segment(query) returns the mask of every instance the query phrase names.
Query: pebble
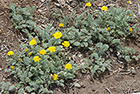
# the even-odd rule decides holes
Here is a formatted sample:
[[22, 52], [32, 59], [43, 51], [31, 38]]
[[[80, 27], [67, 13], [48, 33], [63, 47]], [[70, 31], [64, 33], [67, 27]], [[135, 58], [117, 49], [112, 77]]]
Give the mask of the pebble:
[[41, 2], [44, 2], [46, 0], [41, 0]]
[[78, 54], [78, 57], [82, 57], [82, 54]]
[[5, 78], [2, 79], [5, 80]]
[[42, 12], [42, 10], [40, 9], [37, 10], [40, 12]]
[[80, 84], [76, 83], [73, 85], [78, 88], [82, 87], [81, 86]]

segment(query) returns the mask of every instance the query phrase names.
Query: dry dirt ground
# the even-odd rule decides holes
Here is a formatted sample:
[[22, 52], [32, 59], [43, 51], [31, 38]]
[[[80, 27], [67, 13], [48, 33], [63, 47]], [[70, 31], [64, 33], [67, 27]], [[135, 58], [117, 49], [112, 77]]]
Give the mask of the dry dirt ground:
[[[78, 14], [80, 14], [83, 10], [84, 12], [84, 0], [66, 0], [72, 2], [65, 2], [63, 5], [63, 2], [57, 2], [60, 1], [64, 1], [62, 0], [12, 0], [0, 0], [0, 41], [1, 39], [0, 46], [0, 81], [5, 81], [5, 82], [9, 81], [13, 84], [16, 82], [11, 78], [9, 77], [8, 73], [4, 73], [4, 69], [9, 68], [8, 65], [8, 59], [6, 59], [6, 54], [9, 50], [13, 50], [16, 49], [20, 51], [19, 45], [25, 42], [26, 40], [23, 35], [19, 32], [15, 32], [12, 28], [12, 23], [9, 16], [10, 12], [9, 4], [16, 4], [16, 6], [19, 6], [24, 7], [27, 5], [36, 7], [36, 10], [34, 14], [35, 20], [37, 24], [38, 25], [42, 26], [42, 24], [44, 25], [51, 24], [54, 26], [52, 27], [57, 27], [59, 22], [55, 19], [50, 18], [50, 14], [54, 12], [56, 12], [60, 9], [62, 13], [62, 16], [69, 15], [72, 10]], [[102, 74], [100, 78], [93, 79], [90, 74], [81, 74], [80, 72], [76, 72], [77, 76], [70, 85], [70, 86], [62, 88], [57, 88], [57, 86], [54, 90], [54, 94], [128, 94], [140, 92], [140, 66], [138, 61], [136, 64], [134, 64], [128, 65], [128, 70], [134, 71], [130, 73], [126, 71], [127, 72], [120, 73], [120, 69], [123, 67], [123, 63], [122, 65], [117, 63], [112, 64], [112, 68], [113, 68], [111, 72], [106, 72]], [[101, 5], [106, 5], [111, 6], [109, 5], [119, 6], [123, 8], [127, 7], [126, 6], [126, 0], [94, 0], [93, 3], [92, 9], [100, 9]], [[140, 54], [140, 44], [139, 40], [138, 42], [131, 41], [127, 44], [127, 46], [132, 47], [135, 49], [138, 54]], [[140, 5], [140, 0], [131, 0], [132, 4], [128, 7], [132, 10], [137, 14], [138, 12], [138, 2]], [[80, 86], [79, 88], [75, 87], [74, 84], [75, 82], [79, 84]], [[44, 21], [43, 18], [46, 17]], [[67, 6], [64, 5], [67, 4]]]

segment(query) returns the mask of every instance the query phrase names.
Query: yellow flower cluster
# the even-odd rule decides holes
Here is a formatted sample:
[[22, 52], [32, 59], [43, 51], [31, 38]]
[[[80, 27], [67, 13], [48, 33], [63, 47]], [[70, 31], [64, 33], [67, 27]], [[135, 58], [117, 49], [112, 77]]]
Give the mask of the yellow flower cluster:
[[44, 55], [46, 54], [46, 50], [42, 49], [39, 53], [39, 54]]
[[21, 59], [22, 58], [17, 59], [20, 61]]
[[54, 46], [50, 46], [48, 49], [51, 53], [56, 51], [56, 47]]
[[28, 50], [26, 47], [25, 51], [27, 52]]
[[52, 76], [54, 80], [55, 80], [59, 79], [56, 77], [59, 75], [55, 74]]
[[132, 16], [132, 14], [129, 15]]
[[104, 6], [103, 7], [102, 5], [101, 10], [106, 11], [108, 10], [108, 7]]
[[64, 41], [62, 44], [63, 46], [68, 48], [70, 45], [69, 41]]
[[51, 35], [53, 36], [57, 39], [60, 39], [62, 37], [62, 33], [61, 32], [57, 32]]
[[11, 66], [11, 69], [14, 69], [14, 66]]
[[132, 32], [134, 30], [132, 28], [128, 28], [130, 29], [128, 30]]
[[128, 4], [131, 2], [127, 1], [127, 5]]
[[31, 52], [28, 53], [30, 57], [32, 54]]
[[60, 22], [59, 27], [64, 27], [64, 25], [65, 24], [61, 23]]
[[106, 30], [108, 30], [106, 31], [110, 30], [110, 28], [109, 26]]
[[33, 59], [35, 63], [36, 62], [40, 60], [39, 56], [35, 56]]
[[37, 43], [34, 37], [29, 43], [31, 45], [35, 45]]
[[12, 51], [10, 51], [6, 54], [9, 56], [14, 55], [14, 52]]
[[89, 2], [84, 5], [87, 7], [91, 7], [93, 5]]
[[71, 64], [67, 63], [65, 66], [66, 69], [72, 69]]

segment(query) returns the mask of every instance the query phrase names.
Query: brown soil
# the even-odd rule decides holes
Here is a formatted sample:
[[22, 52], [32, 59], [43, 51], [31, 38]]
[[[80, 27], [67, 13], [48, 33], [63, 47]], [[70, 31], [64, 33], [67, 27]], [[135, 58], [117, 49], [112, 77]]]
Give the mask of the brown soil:
[[[63, 6], [58, 6], [54, 3], [60, 3], [56, 1], [58, 0], [45, 0], [49, 2], [45, 3], [41, 2], [41, 0], [0, 0], [0, 41], [1, 39], [0, 46], [0, 73], [1, 77], [0, 78], [0, 82], [3, 81], [7, 82], [8, 81], [12, 83], [13, 85], [14, 81], [13, 82], [10, 77], [9, 79], [9, 74], [3, 71], [8, 68], [8, 60], [6, 57], [6, 55], [9, 50], [13, 50], [18, 49], [16, 50], [20, 51], [20, 49], [19, 45], [26, 42], [26, 38], [23, 37], [22, 33], [18, 32], [15, 32], [12, 28], [12, 23], [9, 16], [10, 12], [9, 4], [16, 4], [16, 6], [19, 6], [24, 7], [27, 5], [36, 7], [36, 11], [34, 14], [36, 23], [41, 27], [43, 23], [43, 25], [53, 24], [53, 28], [54, 27], [58, 26], [59, 22], [55, 19], [49, 17], [52, 12], [56, 12], [60, 9], [62, 13], [63, 17], [68, 14], [70, 16], [70, 12], [67, 6], [61, 7]], [[65, 93], [74, 94], [129, 94], [137, 92], [140, 92], [140, 66], [138, 61], [136, 64], [128, 64], [128, 70], [130, 71], [124, 71], [121, 69], [125, 66], [122, 64], [120, 64], [117, 62], [111, 64], [112, 68], [113, 69], [102, 74], [98, 77], [94, 77], [97, 79], [92, 78], [90, 74], [81, 74], [81, 72], [76, 72], [77, 76], [73, 81], [68, 88], [55, 88], [54, 90], [54, 94], [67, 94]], [[98, 0], [94, 0], [93, 6], [92, 9], [98, 9], [103, 5], [109, 5], [120, 6], [123, 8], [127, 7], [126, 6], [126, 0]], [[78, 14], [80, 14], [84, 10], [83, 6], [84, 6], [83, 0], [74, 0], [69, 4], [68, 5]], [[128, 47], [132, 47], [136, 50], [137, 54], [140, 54], [140, 37], [138, 37], [136, 41], [133, 41], [133, 40], [126, 44]], [[138, 6], [137, 8], [138, 2], [140, 5], [140, 0], [131, 0], [132, 3], [128, 8], [132, 9], [137, 15], [138, 12]], [[75, 82], [82, 86], [78, 88], [74, 86]], [[45, 17], [47, 18], [44, 22], [43, 18]], [[131, 71], [131, 73], [128, 72]]]

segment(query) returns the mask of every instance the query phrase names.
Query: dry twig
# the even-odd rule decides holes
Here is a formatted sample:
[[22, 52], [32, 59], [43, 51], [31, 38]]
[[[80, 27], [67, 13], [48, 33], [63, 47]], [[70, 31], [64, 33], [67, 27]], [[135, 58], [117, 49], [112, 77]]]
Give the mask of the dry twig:
[[104, 88], [110, 93], [108, 94], [112, 94], [110, 90], [106, 87]]

